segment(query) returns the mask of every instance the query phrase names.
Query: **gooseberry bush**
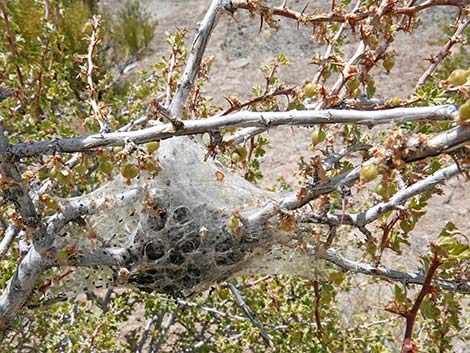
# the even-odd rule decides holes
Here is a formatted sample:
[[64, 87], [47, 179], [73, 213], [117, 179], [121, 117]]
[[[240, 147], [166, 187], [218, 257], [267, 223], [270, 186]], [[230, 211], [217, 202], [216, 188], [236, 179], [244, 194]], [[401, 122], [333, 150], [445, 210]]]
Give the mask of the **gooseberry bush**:
[[[283, 1], [239, 0], [212, 0], [197, 26], [167, 35], [168, 53], [131, 81], [124, 82], [121, 74], [132, 61], [150, 53], [150, 43], [157, 25], [137, 1], [126, 2], [116, 16], [100, 16], [98, 2], [74, 0], [0, 1], [1, 22], [0, 151], [0, 269], [0, 327], [2, 352], [259, 352], [267, 350], [283, 352], [465, 352], [469, 336], [468, 307], [470, 246], [465, 229], [457, 229], [450, 214], [443, 214], [448, 224], [437, 234], [430, 234], [426, 250], [418, 254], [409, 250], [418, 240], [414, 234], [433, 197], [450, 190], [443, 186], [452, 178], [466, 183], [470, 166], [470, 56], [468, 52], [470, 8], [466, 0], [404, 0], [332, 1], [328, 12]], [[312, 41], [325, 44], [305, 68], [305, 81], [292, 86], [282, 81], [279, 72], [290, 62], [283, 53], [260, 68], [265, 81], [255, 83], [249, 100], [228, 96], [226, 106], [217, 106], [204, 92], [215, 58], [204, 55], [221, 16], [233, 22], [241, 12], [248, 12], [260, 27], [283, 32], [279, 19], [297, 22], [299, 29], [313, 32]], [[430, 57], [406, 98], [376, 96], [378, 67], [391, 80], [401, 69], [395, 65], [399, 53], [390, 48], [400, 33], [410, 33], [421, 25], [420, 14], [438, 6], [454, 7], [456, 16], [445, 26], [441, 50]], [[283, 126], [309, 128], [310, 158], [299, 158], [298, 182], [290, 185], [280, 177], [279, 186], [267, 191], [259, 186], [270, 130]], [[349, 37], [356, 49], [348, 56], [342, 48]]]

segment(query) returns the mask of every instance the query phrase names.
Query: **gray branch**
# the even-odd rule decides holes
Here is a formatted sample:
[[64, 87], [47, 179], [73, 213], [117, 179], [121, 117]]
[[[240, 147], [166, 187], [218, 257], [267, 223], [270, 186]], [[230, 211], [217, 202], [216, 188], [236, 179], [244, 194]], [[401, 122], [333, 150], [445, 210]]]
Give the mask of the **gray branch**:
[[339, 110], [332, 109], [320, 111], [257, 112], [244, 111], [224, 116], [218, 116], [200, 120], [190, 120], [184, 121], [184, 126], [177, 129], [170, 123], [160, 125], [135, 131], [121, 132], [115, 132], [104, 134], [96, 134], [85, 137], [16, 144], [5, 149], [14, 156], [25, 157], [62, 152], [70, 153], [75, 152], [82, 152], [106, 146], [124, 145], [128, 141], [140, 144], [155, 140], [165, 139], [177, 136], [198, 134], [232, 128], [249, 127], [267, 128], [278, 126], [307, 126], [321, 124], [334, 124], [341, 123], [373, 126], [381, 124], [409, 122], [425, 120], [450, 120], [458, 116], [458, 107], [454, 105], [404, 108], [398, 108], [386, 110], [373, 111]]
[[4, 235], [0, 243], [0, 261], [6, 255], [9, 249], [11, 244], [20, 231], [19, 227], [15, 225], [13, 225], [6, 230]]
[[406, 162], [410, 162], [423, 159], [427, 157], [436, 156], [440, 154], [450, 152], [461, 147], [470, 141], [470, 126], [463, 126], [458, 126], [449, 130], [438, 134], [431, 138], [423, 145], [417, 137], [410, 139], [407, 144], [408, 153], [406, 157], [404, 158]]
[[33, 246], [26, 256], [21, 261], [5, 289], [0, 297], [0, 341], [5, 329], [9, 326], [9, 324], [16, 317], [18, 313], [26, 303], [34, 289], [35, 286], [40, 277], [41, 273], [48, 267], [49, 263]]
[[[329, 249], [317, 253], [314, 255], [329, 262], [333, 263], [345, 271], [349, 271], [396, 281], [406, 284], [417, 284], [422, 285], [425, 280], [425, 274], [420, 272], [413, 272], [399, 271], [386, 268], [382, 266], [375, 266], [350, 260], [340, 255], [333, 249]], [[470, 282], [459, 282], [435, 278], [432, 282], [441, 289], [463, 293], [470, 293]]]
[[250, 308], [245, 302], [240, 292], [232, 282], [228, 282], [229, 288], [237, 303], [245, 313], [255, 327], [257, 327], [262, 337], [266, 344], [270, 347], [274, 347], [274, 344], [261, 323], [258, 319], [255, 312], [253, 312]]
[[424, 192], [434, 189], [438, 184], [442, 183], [459, 174], [462, 170], [470, 168], [470, 165], [459, 165], [461, 166], [455, 164], [439, 170], [433, 174], [398, 192], [390, 198], [389, 202], [382, 202], [372, 207], [365, 212], [356, 214], [328, 214], [324, 216], [314, 217], [314, 219], [320, 223], [324, 222], [333, 225], [345, 224], [360, 227], [364, 226], [374, 221], [387, 212], [396, 209], [405, 202], [415, 196]]
[[[319, 182], [312, 185], [306, 185], [302, 188], [285, 196], [280, 202], [276, 203], [271, 202], [247, 218], [247, 222], [256, 224], [272, 217], [277, 214], [280, 210], [292, 210], [300, 208], [312, 200], [322, 195], [336, 191], [343, 186], [350, 187], [360, 176], [360, 171], [361, 165], [355, 168], [337, 176], [324, 183]], [[470, 127], [460, 126], [437, 135], [431, 139], [424, 145], [417, 139], [413, 139], [407, 144], [408, 154], [404, 162], [411, 162], [440, 154], [459, 147], [470, 140]], [[369, 164], [379, 161], [374, 158], [362, 164], [363, 165]], [[453, 167], [458, 168], [458, 166]]]
[[226, 0], [213, 0], [203, 20], [198, 25], [197, 32], [193, 41], [189, 57], [185, 69], [177, 86], [177, 89], [168, 110], [173, 118], [180, 117], [188, 96], [193, 86], [199, 70], [204, 53], [213, 30], [217, 24], [225, 5], [230, 2]]

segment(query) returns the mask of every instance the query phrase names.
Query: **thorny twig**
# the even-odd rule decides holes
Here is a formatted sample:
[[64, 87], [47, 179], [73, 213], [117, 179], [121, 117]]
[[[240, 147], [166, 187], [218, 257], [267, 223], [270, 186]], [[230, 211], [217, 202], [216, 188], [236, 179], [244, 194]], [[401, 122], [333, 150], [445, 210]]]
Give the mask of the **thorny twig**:
[[432, 242], [431, 245], [433, 252], [433, 256], [430, 263], [429, 268], [422, 287], [411, 309], [406, 311], [407, 312], [398, 313], [406, 318], [406, 325], [405, 334], [402, 346], [401, 353], [409, 353], [414, 352], [414, 345], [412, 340], [412, 336], [415, 322], [421, 305], [425, 297], [433, 291], [433, 279], [437, 270], [439, 266], [443, 264], [437, 253], [438, 251]]
[[86, 76], [87, 88], [89, 96], [89, 103], [92, 110], [94, 118], [96, 119], [100, 127], [100, 133], [110, 132], [110, 128], [107, 113], [107, 109], [103, 104], [98, 101], [98, 94], [96, 86], [94, 82], [93, 75], [96, 67], [93, 61], [95, 54], [96, 48], [100, 41], [98, 33], [101, 23], [101, 16], [95, 16], [89, 21], [92, 31], [90, 37], [88, 38], [89, 42], [88, 51], [85, 57], [78, 57], [87, 62], [86, 70], [82, 71], [79, 75]]
[[252, 105], [259, 103], [276, 96], [283, 95], [288, 96], [294, 91], [295, 87], [289, 88], [279, 88], [274, 91], [270, 93], [266, 92], [261, 96], [253, 98], [248, 101], [238, 104], [233, 104], [229, 99], [228, 101], [232, 105], [217, 116], [224, 116]]
[[[316, 74], [311, 82], [317, 83], [320, 81], [323, 72], [328, 68], [329, 62], [328, 60], [334, 47], [334, 45], [341, 37], [344, 31], [351, 23], [347, 22], [343, 22], [340, 26], [335, 35], [329, 42], [324, 54], [323, 53], [323, 58], [325, 61], [318, 69]], [[359, 10], [362, 0], [358, 0], [351, 13], [355, 13]]]
[[460, 41], [460, 37], [464, 30], [469, 26], [470, 22], [470, 18], [466, 18], [463, 16], [461, 16], [457, 24], [457, 28], [452, 36], [446, 43], [441, 50], [436, 56], [432, 56], [430, 65], [427, 69], [422, 75], [419, 79], [416, 85], [416, 89], [422, 86], [431, 75], [436, 71], [440, 64], [451, 52], [453, 46]]
[[20, 68], [16, 62], [15, 63], [16, 57], [16, 50], [15, 35], [12, 30], [10, 25], [8, 12], [5, 5], [4, 1], [0, 1], [0, 9], [2, 13], [5, 26], [6, 30], [6, 38], [8, 42], [10, 48], [11, 56], [11, 60], [14, 62], [16, 74], [17, 74], [19, 87], [21, 90], [24, 86], [24, 81], [22, 73]]

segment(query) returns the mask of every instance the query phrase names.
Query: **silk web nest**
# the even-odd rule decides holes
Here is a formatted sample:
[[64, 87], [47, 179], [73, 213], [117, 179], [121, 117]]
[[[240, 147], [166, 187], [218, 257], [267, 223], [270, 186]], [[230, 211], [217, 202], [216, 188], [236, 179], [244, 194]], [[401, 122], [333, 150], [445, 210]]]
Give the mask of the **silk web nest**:
[[104, 248], [111, 252], [120, 254], [121, 262], [117, 265], [75, 269], [71, 274], [63, 277], [56, 289], [63, 292], [84, 292], [103, 287], [122, 285], [179, 296], [186, 296], [211, 284], [243, 273], [304, 273], [308, 278], [312, 270], [312, 263], [301, 259], [296, 251], [280, 245], [279, 239], [286, 237], [278, 228], [274, 219], [255, 226], [242, 226], [238, 229], [229, 229], [226, 223], [236, 209], [242, 216], [254, 212], [268, 202], [277, 202], [277, 195], [259, 189], [239, 176], [229, 173], [218, 161], [204, 161], [205, 150], [198, 143], [186, 140], [174, 139], [163, 143], [158, 151], [162, 171], [155, 177], [141, 172], [140, 177], [129, 184], [120, 176], [92, 193], [83, 196], [61, 200], [62, 205], [92, 204], [95, 211], [92, 215], [83, 217], [83, 222], [69, 224], [57, 238], [54, 244], [58, 249], [73, 248], [78, 256], [81, 252]]

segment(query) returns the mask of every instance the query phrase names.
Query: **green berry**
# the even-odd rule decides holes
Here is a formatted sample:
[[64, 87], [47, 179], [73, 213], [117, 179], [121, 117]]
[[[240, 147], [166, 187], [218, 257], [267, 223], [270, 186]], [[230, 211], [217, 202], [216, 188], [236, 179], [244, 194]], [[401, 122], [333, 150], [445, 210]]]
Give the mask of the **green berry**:
[[108, 174], [106, 175], [111, 175], [114, 168], [114, 164], [108, 159], [103, 159], [105, 160], [100, 161], [98, 169], [103, 173]]
[[239, 162], [241, 158], [239, 154], [237, 152], [233, 152], [231, 155], [231, 160], [236, 163], [238, 163]]
[[157, 150], [159, 149], [160, 145], [160, 141], [152, 141], [145, 144], [145, 145], [149, 154], [151, 154]]
[[387, 73], [394, 67], [395, 63], [395, 61], [393, 57], [387, 57], [383, 62], [383, 66]]
[[311, 135], [312, 143], [314, 145], [316, 145], [324, 141], [326, 137], [326, 135], [324, 131], [319, 129], [317, 129], [313, 131]]
[[113, 148], [113, 152], [116, 154], [119, 153], [123, 151], [123, 147], [121, 146], [116, 146]]
[[147, 161], [145, 165], [145, 169], [150, 172], [153, 172], [158, 170], [158, 168], [156, 164], [152, 161]]
[[381, 196], [385, 196], [387, 192], [386, 188], [384, 187], [383, 183], [380, 183], [376, 185], [375, 190], [376, 193]]
[[389, 100], [389, 104], [392, 106], [399, 106], [402, 102], [400, 98], [398, 97], [394, 97]]
[[233, 216], [231, 216], [227, 222], [227, 227], [231, 229], [235, 229], [239, 224], [239, 219], [237, 217]]
[[59, 207], [58, 201], [47, 194], [45, 194], [40, 197], [41, 201], [45, 204], [47, 208], [54, 210], [57, 210]]
[[235, 148], [234, 153], [237, 153], [239, 155], [240, 159], [241, 160], [245, 160], [247, 157], [248, 153], [247, 149], [243, 146], [239, 146]]
[[452, 86], [460, 86], [465, 84], [470, 73], [470, 71], [466, 71], [462, 69], [455, 69], [449, 76], [447, 80]]
[[304, 93], [307, 97], [311, 98], [316, 96], [317, 95], [318, 95], [321, 85], [313, 83], [309, 83], [304, 86]]
[[362, 166], [360, 171], [360, 175], [363, 180], [367, 182], [371, 181], [377, 178], [378, 174], [378, 170], [376, 166], [373, 164], [368, 164], [370, 165]]
[[137, 165], [128, 163], [124, 165], [121, 170], [121, 175], [125, 178], [129, 180], [130, 179], [137, 177], [139, 173], [139, 169]]
[[460, 120], [465, 121], [470, 120], [470, 100], [467, 100], [467, 102], [461, 105], [459, 109], [460, 116]]
[[331, 70], [327, 69], [323, 70], [323, 71], [321, 75], [324, 80], [327, 80], [331, 75]]

